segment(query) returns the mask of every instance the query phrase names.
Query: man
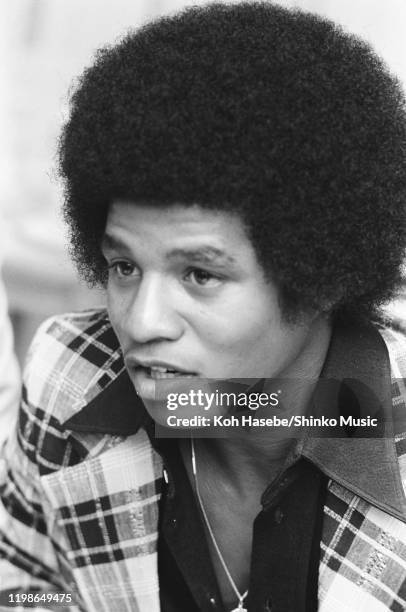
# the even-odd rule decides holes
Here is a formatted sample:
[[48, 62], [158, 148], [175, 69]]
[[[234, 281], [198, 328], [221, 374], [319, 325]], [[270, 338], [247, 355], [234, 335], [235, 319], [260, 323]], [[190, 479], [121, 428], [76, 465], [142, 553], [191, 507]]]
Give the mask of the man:
[[[71, 100], [71, 114], [60, 143], [60, 169], [65, 182], [65, 215], [71, 229], [73, 256], [86, 279], [107, 286], [108, 311], [90, 311], [52, 319], [38, 331], [27, 368], [18, 435], [8, 448], [8, 469], [3, 482], [2, 605], [68, 606], [85, 610], [196, 611], [222, 610], [279, 611], [404, 610], [406, 605], [406, 503], [403, 488], [405, 448], [402, 427], [406, 341], [398, 328], [379, 321], [379, 306], [397, 291], [405, 246], [406, 136], [404, 101], [397, 82], [367, 46], [318, 17], [263, 3], [197, 7], [148, 25], [97, 55], [94, 65], [85, 72]], [[164, 426], [168, 411], [159, 399], [166, 392], [214, 381], [240, 380], [245, 398], [256, 384], [279, 404], [258, 409], [256, 414], [304, 421], [321, 414], [338, 426], [303, 429], [240, 427], [235, 435], [209, 436], [194, 428], [192, 436], [155, 435], [154, 422]], [[238, 425], [247, 412], [215, 404], [212, 415], [236, 417]], [[355, 424], [360, 414], [372, 427]]]

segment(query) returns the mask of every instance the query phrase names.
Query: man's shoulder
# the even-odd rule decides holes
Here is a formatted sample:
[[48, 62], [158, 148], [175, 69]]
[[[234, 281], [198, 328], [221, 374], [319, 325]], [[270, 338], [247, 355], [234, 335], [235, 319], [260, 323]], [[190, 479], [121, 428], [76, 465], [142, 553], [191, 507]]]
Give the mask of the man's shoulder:
[[29, 349], [24, 375], [24, 402], [61, 423], [67, 420], [113, 381], [124, 368], [120, 347], [105, 309], [94, 309], [86, 311], [55, 316], [45, 321], [38, 330]]

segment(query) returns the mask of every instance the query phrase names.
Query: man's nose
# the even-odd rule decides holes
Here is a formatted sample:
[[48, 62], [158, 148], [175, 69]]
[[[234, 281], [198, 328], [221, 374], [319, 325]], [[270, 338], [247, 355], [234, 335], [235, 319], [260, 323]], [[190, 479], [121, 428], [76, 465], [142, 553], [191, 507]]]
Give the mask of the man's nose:
[[168, 283], [163, 282], [157, 275], [146, 275], [141, 281], [136, 291], [127, 305], [121, 326], [126, 335], [134, 342], [141, 343], [163, 340], [176, 340], [182, 333], [181, 319], [176, 309], [175, 296]]

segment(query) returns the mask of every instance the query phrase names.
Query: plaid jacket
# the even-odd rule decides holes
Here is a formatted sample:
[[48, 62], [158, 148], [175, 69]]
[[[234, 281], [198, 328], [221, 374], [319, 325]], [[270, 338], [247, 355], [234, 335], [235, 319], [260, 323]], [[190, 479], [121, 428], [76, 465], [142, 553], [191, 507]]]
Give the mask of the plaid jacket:
[[[18, 431], [5, 449], [0, 479], [3, 504], [0, 508], [0, 610], [24, 608], [9, 601], [18, 594], [71, 594], [74, 602], [66, 606], [69, 610], [158, 612], [160, 608], [157, 567], [157, 535], [158, 505], [162, 475], [162, 460], [152, 447], [140, 423], [134, 394], [125, 371], [118, 343], [104, 310], [52, 318], [41, 327], [33, 343], [28, 360]], [[406, 610], [406, 505], [403, 487], [406, 479], [406, 433], [401, 431], [381, 440], [307, 440], [303, 444], [302, 454], [320, 467], [330, 477], [325, 505], [319, 576], [319, 611], [324, 612], [400, 612]], [[350, 374], [374, 380], [382, 401], [395, 416], [405, 412], [406, 344], [404, 334], [391, 328], [381, 328], [379, 334], [357, 338], [358, 353], [353, 351], [351, 338], [342, 338], [338, 353], [346, 355], [345, 364], [335, 363], [335, 372], [344, 378]], [[389, 352], [392, 376], [381, 367], [378, 352], [386, 354], [385, 343]], [[64, 604], [39, 600], [35, 608], [62, 609]]]

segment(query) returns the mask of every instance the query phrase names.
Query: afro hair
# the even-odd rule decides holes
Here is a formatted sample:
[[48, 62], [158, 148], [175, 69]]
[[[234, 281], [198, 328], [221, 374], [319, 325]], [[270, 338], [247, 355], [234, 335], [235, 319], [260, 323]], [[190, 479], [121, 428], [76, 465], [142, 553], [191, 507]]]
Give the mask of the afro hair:
[[297, 313], [312, 309], [369, 316], [398, 289], [406, 236], [406, 112], [401, 86], [369, 46], [333, 23], [315, 15], [260, 2], [236, 4], [215, 4], [187, 9], [173, 16], [161, 18], [127, 35], [116, 44], [97, 51], [93, 65], [84, 71], [71, 98], [71, 112], [60, 139], [59, 168], [65, 187], [64, 215], [69, 225], [73, 257], [87, 282], [105, 283], [106, 267], [100, 248], [109, 206], [117, 198], [155, 206], [192, 205], [240, 213], [262, 266], [279, 289], [285, 313]]

